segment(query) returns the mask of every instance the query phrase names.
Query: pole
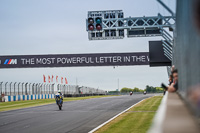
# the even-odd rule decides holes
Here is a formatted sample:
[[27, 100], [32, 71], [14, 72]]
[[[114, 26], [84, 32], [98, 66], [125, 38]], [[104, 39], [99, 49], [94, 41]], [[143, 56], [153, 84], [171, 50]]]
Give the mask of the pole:
[[78, 84], [78, 80], [76, 76], [76, 87]]
[[172, 16], [175, 16], [175, 13], [166, 5], [160, 0], [156, 0], [169, 12]]
[[18, 85], [18, 95], [20, 95], [19, 90], [19, 86], [21, 82], [19, 82]]
[[35, 84], [34, 82], [32, 85], [32, 94], [35, 94], [34, 86]]
[[29, 85], [29, 92], [30, 96], [32, 93], [30, 92], [31, 84], [30, 82]]
[[118, 92], [119, 90], [119, 77], [118, 79]]
[[15, 84], [18, 82], [15, 82], [14, 85], [14, 95], [16, 95], [16, 91]]
[[22, 96], [23, 94], [23, 89], [24, 81], [22, 84]]
[[29, 82], [25, 83], [25, 95], [28, 95], [27, 88], [28, 83]]
[[8, 82], [6, 82], [5, 85], [5, 97], [7, 94], [7, 90], [6, 86]]
[[1, 90], [0, 89], [1, 93], [0, 93], [2, 96], [2, 86], [3, 82], [0, 82]]

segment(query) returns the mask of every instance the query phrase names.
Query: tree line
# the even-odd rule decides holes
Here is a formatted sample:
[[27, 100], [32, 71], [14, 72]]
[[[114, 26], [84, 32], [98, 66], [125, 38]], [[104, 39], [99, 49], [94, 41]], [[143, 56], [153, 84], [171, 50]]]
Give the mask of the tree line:
[[147, 85], [145, 89], [143, 90], [144, 89], [140, 89], [136, 87], [134, 89], [125, 87], [120, 90], [121, 93], [138, 92], [142, 92], [146, 91], [148, 93], [162, 93], [163, 92], [163, 88], [159, 87], [155, 87]]

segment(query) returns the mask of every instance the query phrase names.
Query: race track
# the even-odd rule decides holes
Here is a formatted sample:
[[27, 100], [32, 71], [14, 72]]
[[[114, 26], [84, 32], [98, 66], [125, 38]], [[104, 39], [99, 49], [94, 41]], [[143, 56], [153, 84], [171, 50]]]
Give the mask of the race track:
[[140, 94], [132, 95], [108, 97], [91, 99], [76, 101], [64, 102], [62, 111], [59, 110], [57, 105], [53, 104], [42, 106], [28, 108], [4, 112], [0, 112], [0, 133], [86, 133], [103, 123], [124, 110], [143, 99], [153, 96], [153, 94], [144, 95]]

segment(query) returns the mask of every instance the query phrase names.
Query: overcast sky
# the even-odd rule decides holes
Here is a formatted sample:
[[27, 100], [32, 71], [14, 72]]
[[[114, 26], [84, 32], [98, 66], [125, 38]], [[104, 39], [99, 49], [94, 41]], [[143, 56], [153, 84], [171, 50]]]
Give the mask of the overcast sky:
[[[86, 30], [86, 23], [87, 11], [110, 10], [123, 10], [124, 14], [124, 17], [129, 17], [156, 16], [159, 12], [163, 15], [170, 15], [156, 0], [101, 0], [97, 1], [91, 0], [83, 0], [85, 1], [77, 0], [0, 0], [0, 55], [30, 55], [53, 54], [68, 54], [91, 53], [107, 53], [130, 52], [148, 52], [148, 41], [157, 40], [161, 40], [161, 37], [124, 38], [125, 39], [117, 40], [89, 41], [88, 38], [88, 34]], [[117, 67], [90, 67], [40, 68], [0, 69], [0, 81], [19, 82], [32, 82], [43, 83], [43, 74], [47, 76], [52, 75], [62, 77], [67, 77], [69, 84], [73, 85], [76, 84], [76, 78], [79, 85], [88, 86], [102, 89], [105, 90], [116, 90], [118, 87], [118, 78], [119, 80], [119, 88], [126, 87], [132, 88], [137, 87], [144, 89], [146, 85], [155, 86], [160, 86], [161, 82], [167, 83], [168, 77], [166, 67], [133, 66], [121, 66]], [[175, 10], [175, 0], [163, 0], [174, 12]]]

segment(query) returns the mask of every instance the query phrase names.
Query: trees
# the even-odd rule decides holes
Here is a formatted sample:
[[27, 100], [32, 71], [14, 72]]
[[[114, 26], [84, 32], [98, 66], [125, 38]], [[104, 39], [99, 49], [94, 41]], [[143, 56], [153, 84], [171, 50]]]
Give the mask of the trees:
[[145, 91], [148, 93], [162, 93], [163, 92], [163, 88], [159, 87], [148, 86], [147, 84]]
[[156, 92], [163, 92], [164, 90], [164, 89], [160, 87], [156, 87]]
[[137, 88], [138, 87], [134, 87], [134, 89], [129, 88], [125, 87], [120, 90], [121, 93], [138, 92], [142, 92], [146, 91], [148, 93], [162, 93], [163, 92], [163, 88], [159, 87], [155, 87], [147, 85], [145, 90]]
[[133, 90], [133, 92], [140, 92], [140, 89], [135, 87]]
[[129, 88], [125, 87], [121, 89], [120, 92], [125, 93], [133, 91], [131, 88]]
[[145, 91], [136, 87], [133, 89], [125, 87], [123, 88], [119, 91], [123, 93], [136, 92], [142, 92]]

